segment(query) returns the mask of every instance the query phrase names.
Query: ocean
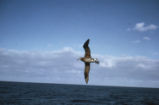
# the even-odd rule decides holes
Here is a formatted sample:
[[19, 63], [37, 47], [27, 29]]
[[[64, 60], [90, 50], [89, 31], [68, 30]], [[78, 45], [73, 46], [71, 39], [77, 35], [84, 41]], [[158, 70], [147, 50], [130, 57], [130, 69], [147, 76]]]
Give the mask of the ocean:
[[159, 105], [159, 88], [143, 88], [127, 87], [123, 87], [103, 86], [99, 86], [81, 85], [77, 85], [57, 84], [37, 83], [14, 82], [0, 82], [0, 105]]

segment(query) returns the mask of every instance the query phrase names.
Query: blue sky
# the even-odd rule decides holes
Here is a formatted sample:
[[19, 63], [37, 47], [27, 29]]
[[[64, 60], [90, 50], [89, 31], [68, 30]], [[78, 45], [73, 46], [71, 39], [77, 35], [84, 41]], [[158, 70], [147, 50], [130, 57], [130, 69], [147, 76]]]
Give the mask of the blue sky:
[[[75, 49], [80, 50], [79, 45], [88, 38], [93, 39], [92, 48], [95, 53], [115, 55], [143, 55], [153, 57], [159, 57], [152, 54], [158, 52], [158, 40], [159, 38], [158, 33], [159, 33], [158, 29], [154, 30], [149, 30], [145, 32], [132, 31], [128, 31], [128, 29], [132, 29], [138, 23], [144, 22], [146, 26], [147, 25], [153, 24], [157, 26], [159, 24], [158, 20], [159, 16], [158, 12], [159, 8], [159, 1], [149, 0], [132, 1], [126, 0], [122, 1], [102, 0], [65, 0], [54, 0], [46, 1], [38, 0], [30, 1], [22, 0], [24, 1], [17, 0], [11, 1], [9, 0], [1, 1], [0, 15], [1, 13], [0, 24], [0, 33], [1, 37], [0, 42], [0, 47], [3, 48], [15, 49], [24, 50], [49, 50], [60, 49], [66, 46], [72, 47]], [[152, 40], [148, 41], [143, 41], [138, 44], [130, 43], [136, 40], [142, 40], [144, 37], [148, 37]], [[104, 48], [100, 47], [104, 45]]]
[[[98, 57], [100, 56], [102, 61], [100, 66], [102, 71], [102, 67], [108, 67], [110, 61], [116, 62], [131, 59], [130, 63], [136, 61], [142, 62], [144, 57], [144, 62], [151, 61], [150, 65], [158, 63], [159, 55], [159, 20], [158, 22], [159, 16], [158, 12], [159, 8], [159, 0], [92, 0], [13, 0], [0, 0], [0, 42], [1, 56], [5, 57], [9, 54], [7, 58], [9, 63], [8, 68], [11, 68], [15, 61], [9, 60], [12, 59], [11, 55], [15, 54], [16, 59], [23, 59], [26, 57], [18, 58], [27, 53], [29, 57], [32, 57], [32, 54], [40, 56], [44, 54], [46, 58], [46, 52], [50, 52], [49, 57], [51, 52], [59, 52], [61, 55], [61, 52], [73, 52], [73, 58], [78, 58], [83, 52], [82, 44], [89, 38], [91, 39], [90, 46], [93, 54]], [[0, 70], [7, 76], [0, 79], [2, 80], [10, 80], [9, 71], [4, 73], [2, 69]], [[113, 84], [101, 83], [103, 85], [131, 85], [129, 84], [120, 84], [119, 81]], [[158, 66], [156, 65], [154, 70], [158, 73]], [[4, 59], [0, 59], [2, 65], [4, 65]], [[76, 83], [74, 82], [65, 82], [63, 78], [62, 82], [67, 83]], [[155, 79], [158, 83], [159, 88], [159, 78]], [[92, 82], [92, 84], [97, 84], [97, 82]], [[28, 77], [24, 78], [27, 82]], [[62, 59], [63, 58], [60, 57], [64, 55], [57, 56]], [[146, 67], [141, 64], [140, 67]], [[15, 75], [19, 73], [21, 72], [15, 72]], [[35, 61], [30, 58], [27, 62], [30, 60]], [[35, 78], [39, 81], [41, 81], [40, 79]], [[109, 61], [104, 60], [108, 58]], [[32, 68], [33, 64], [29, 66]], [[153, 75], [149, 76], [153, 78]], [[109, 78], [112, 80], [115, 78]], [[33, 54], [36, 52], [38, 54]], [[46, 59], [41, 59], [45, 61]], [[143, 63], [146, 65], [148, 63]], [[18, 69], [16, 67], [15, 71]], [[48, 82], [47, 81], [42, 81], [43, 82]], [[77, 82], [80, 84], [82, 82]], [[137, 86], [142, 86], [138, 84]], [[83, 69], [82, 67], [79, 69]], [[147, 73], [145, 76], [147, 77]], [[142, 81], [144, 80], [142, 77]], [[59, 81], [52, 81], [55, 82]]]

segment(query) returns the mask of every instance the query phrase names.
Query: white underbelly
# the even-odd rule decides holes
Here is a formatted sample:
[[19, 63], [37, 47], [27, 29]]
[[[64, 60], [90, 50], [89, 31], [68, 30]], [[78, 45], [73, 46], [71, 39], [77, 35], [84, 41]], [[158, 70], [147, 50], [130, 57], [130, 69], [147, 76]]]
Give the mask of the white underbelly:
[[86, 58], [85, 61], [86, 62], [90, 63], [93, 62], [93, 59], [89, 58]]

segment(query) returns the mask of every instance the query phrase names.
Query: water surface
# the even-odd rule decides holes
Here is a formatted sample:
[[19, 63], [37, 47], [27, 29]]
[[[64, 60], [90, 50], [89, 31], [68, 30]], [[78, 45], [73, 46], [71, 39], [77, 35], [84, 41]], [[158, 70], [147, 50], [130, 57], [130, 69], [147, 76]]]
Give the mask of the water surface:
[[0, 105], [159, 105], [159, 88], [145, 88], [119, 87], [103, 86], [99, 86], [79, 85], [74, 85], [58, 84], [54, 84], [34, 83], [12, 82], [0, 82]]

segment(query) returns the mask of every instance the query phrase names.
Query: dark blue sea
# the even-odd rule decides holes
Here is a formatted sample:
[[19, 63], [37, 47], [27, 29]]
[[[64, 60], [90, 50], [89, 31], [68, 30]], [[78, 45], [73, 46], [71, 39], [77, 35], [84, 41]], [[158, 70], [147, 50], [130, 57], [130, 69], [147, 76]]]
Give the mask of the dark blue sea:
[[13, 82], [0, 82], [0, 105], [159, 105], [159, 88], [144, 88], [124, 87], [120, 87], [102, 86], [98, 86], [80, 85], [76, 85], [56, 84], [36, 83]]

